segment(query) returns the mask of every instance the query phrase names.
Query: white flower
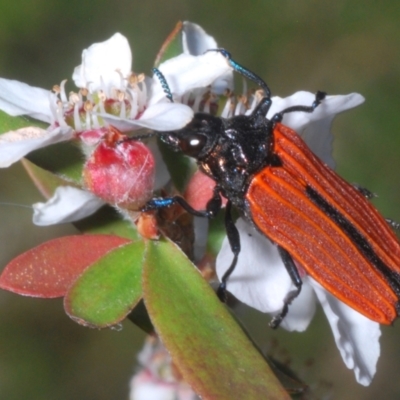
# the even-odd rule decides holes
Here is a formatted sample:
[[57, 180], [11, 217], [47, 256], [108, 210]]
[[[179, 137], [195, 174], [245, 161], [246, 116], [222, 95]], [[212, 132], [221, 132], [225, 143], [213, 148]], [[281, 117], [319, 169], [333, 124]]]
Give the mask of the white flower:
[[73, 222], [89, 216], [95, 212], [106, 203], [88, 191], [69, 186], [59, 186], [56, 190], [53, 196], [46, 203], [37, 203], [33, 204], [34, 213], [33, 218], [33, 224], [40, 226], [46, 226], [56, 224]]
[[166, 349], [158, 339], [152, 336], [148, 336], [145, 343], [144, 347], [138, 355], [138, 360], [140, 365], [140, 369], [131, 380], [130, 400], [197, 400], [199, 398], [187, 383], [183, 381], [177, 373], [177, 369], [173, 365], [171, 358]]
[[[122, 131], [130, 131], [141, 128], [147, 128], [159, 131], [178, 129], [187, 124], [193, 118], [193, 110], [186, 105], [178, 102], [170, 103], [158, 78], [146, 78], [143, 74], [137, 75], [131, 72], [132, 55], [127, 39], [118, 32], [109, 39], [101, 43], [97, 43], [82, 52], [82, 64], [76, 67], [73, 74], [73, 80], [80, 90], [67, 96], [65, 90], [65, 80], [55, 90], [57, 94], [47, 90], [33, 87], [20, 82], [0, 78], [0, 109], [13, 116], [26, 115], [49, 124], [48, 130], [42, 129], [40, 134], [36, 137], [35, 147], [27, 140], [14, 140], [15, 133], [4, 136], [0, 146], [0, 166], [5, 167], [18, 160], [33, 150], [58, 141], [71, 139], [73, 134], [93, 129], [98, 129], [106, 124], [112, 124]], [[209, 53], [199, 56], [194, 56], [186, 53], [160, 64], [159, 69], [164, 73], [174, 98], [178, 99], [195, 88], [209, 86], [220, 77], [230, 73], [230, 69], [223, 56], [217, 53]], [[12, 154], [5, 163], [1, 157], [1, 145], [7, 145], [7, 153]]]
[[[202, 55], [208, 51], [208, 50], [217, 49], [218, 45], [214, 38], [206, 33], [199, 25], [186, 21], [183, 23], [182, 38], [182, 42], [184, 53], [196, 56]], [[212, 92], [218, 94], [222, 94], [228, 89], [233, 89], [233, 71], [229, 69], [212, 82]]]
[[[166, 131], [183, 128], [193, 117], [193, 109], [182, 103], [182, 97], [197, 88], [206, 88], [211, 85], [222, 76], [230, 75], [231, 71], [223, 56], [216, 53], [197, 54], [193, 55], [187, 50], [182, 54], [162, 63], [158, 68], [164, 76], [175, 102], [169, 101], [162, 83], [156, 75], [151, 78], [131, 73], [131, 52], [127, 41], [125, 37], [118, 33], [105, 42], [92, 45], [82, 53], [82, 65], [75, 68], [73, 76], [75, 84], [79, 87], [87, 89], [89, 93], [87, 97], [93, 102], [94, 106], [91, 112], [93, 128], [101, 118], [122, 131], [132, 131], [133, 129], [146, 128], [158, 131]], [[85, 104], [82, 97], [75, 105], [73, 109], [79, 109]], [[190, 42], [201, 41], [206, 34], [203, 30], [203, 34], [199, 34]], [[194, 35], [186, 34], [183, 48], [187, 48], [186, 43]], [[193, 31], [197, 31], [194, 24], [186, 23], [185, 27], [191, 27]], [[210, 43], [214, 47], [215, 41]]]
[[[364, 386], [369, 385], [376, 371], [376, 365], [380, 352], [379, 338], [380, 334], [380, 326], [349, 307], [331, 295], [311, 278], [302, 275], [303, 284], [301, 292], [289, 307], [289, 311], [280, 326], [291, 331], [304, 331], [308, 326], [315, 312], [316, 306], [316, 298], [320, 301], [333, 332], [337, 346], [347, 367], [354, 370], [357, 381]], [[244, 219], [239, 219], [236, 224], [241, 238], [241, 250], [236, 267], [227, 284], [227, 289], [244, 303], [263, 312], [275, 315], [281, 311], [286, 295], [295, 288], [278, 253], [276, 246]], [[290, 127], [300, 134], [310, 147], [324, 162], [333, 168], [334, 164], [332, 156], [332, 138], [330, 128], [333, 118], [339, 113], [362, 103], [364, 99], [360, 94], [352, 94], [345, 96], [328, 96], [312, 113], [296, 112], [284, 114], [283, 124]], [[313, 102], [315, 95], [307, 92], [299, 92], [285, 99], [274, 97], [268, 115], [269, 119], [277, 112], [294, 105], [307, 105]], [[232, 261], [232, 253], [226, 237], [216, 261], [217, 275], [221, 278]]]
[[132, 55], [128, 40], [121, 33], [117, 33], [104, 42], [92, 44], [88, 49], [83, 50], [82, 55], [82, 64], [76, 67], [72, 77], [77, 87], [82, 88], [87, 88], [92, 94], [99, 90], [104, 90], [107, 96], [111, 96], [112, 90], [124, 90], [126, 85], [120, 77], [128, 77], [131, 73]]
[[16, 131], [10, 131], [0, 136], [0, 167], [7, 167], [18, 161], [27, 154], [32, 151], [45, 146], [62, 141], [71, 139], [73, 135], [73, 129], [67, 125], [63, 119], [60, 119], [56, 109], [56, 98], [55, 94], [40, 88], [33, 87], [21, 82], [0, 78], [0, 109], [12, 116], [19, 116], [23, 115], [31, 117], [51, 125], [47, 129], [43, 129], [34, 127], [28, 127], [20, 129]]
[[[147, 78], [142, 74], [137, 75], [131, 72], [132, 64], [132, 53], [127, 39], [118, 32], [106, 41], [92, 45], [82, 53], [82, 63], [74, 69], [73, 80], [79, 91], [66, 96], [64, 80], [53, 92], [15, 81], [0, 79], [0, 109], [13, 116], [26, 115], [49, 124], [47, 129], [30, 127], [8, 132], [0, 136], [0, 167], [6, 167], [19, 160], [32, 151], [61, 141], [68, 140], [79, 133], [83, 144], [94, 146], [95, 142], [86, 139], [96, 136], [100, 139], [103, 126], [110, 124], [123, 131], [130, 131], [141, 128], [147, 128], [159, 131], [179, 129], [188, 123], [193, 117], [192, 108], [180, 102], [184, 96], [188, 97], [196, 88], [204, 90], [222, 77], [227, 86], [232, 73], [223, 56], [217, 53], [208, 53], [204, 55], [194, 55], [187, 45], [195, 47], [197, 41], [205, 50], [207, 42], [212, 48], [216, 47], [216, 42], [195, 24], [185, 23], [184, 54], [162, 63], [159, 67], [167, 81], [175, 102], [170, 102], [158, 77]], [[35, 205], [34, 223], [41, 225], [76, 220], [94, 212], [100, 206], [94, 201], [88, 201], [82, 208], [82, 194], [76, 189], [67, 191], [61, 188], [48, 202]], [[68, 194], [67, 198], [69, 206], [65, 208], [60, 194]], [[166, 166], [158, 162], [158, 169], [162, 171], [165, 179]]]
[[0, 168], [6, 168], [23, 157], [30, 152], [45, 146], [62, 141], [71, 139], [72, 135], [72, 130], [64, 130], [59, 127], [49, 131], [36, 127], [25, 127], [27, 128], [22, 128], [15, 131], [10, 131], [0, 136]]
[[[86, 98], [78, 95], [74, 107], [75, 114], [79, 116], [79, 111], [88, 101], [92, 103], [92, 108], [87, 112], [89, 117], [84, 119], [84, 129], [96, 128], [101, 118], [123, 131], [144, 128], [159, 130], [172, 129], [178, 129], [186, 124], [193, 116], [192, 110], [184, 105], [167, 101], [165, 94], [157, 78], [159, 102], [151, 101], [153, 95], [149, 92], [152, 79], [146, 78], [143, 74], [137, 75], [131, 72], [132, 54], [127, 40], [121, 33], [117, 33], [104, 42], [94, 44], [82, 52], [82, 64], [76, 67], [73, 75], [73, 79], [77, 87], [88, 90]], [[80, 118], [74, 118], [75, 126], [80, 125]]]

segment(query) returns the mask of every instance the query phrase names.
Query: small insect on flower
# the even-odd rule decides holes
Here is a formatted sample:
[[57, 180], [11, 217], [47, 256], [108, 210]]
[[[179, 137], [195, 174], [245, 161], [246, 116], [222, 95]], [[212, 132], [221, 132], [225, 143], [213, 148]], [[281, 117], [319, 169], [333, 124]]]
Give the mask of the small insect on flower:
[[[240, 236], [233, 220], [231, 210], [233, 206], [264, 235], [276, 244], [281, 258], [296, 289], [286, 296], [280, 313], [269, 324], [276, 329], [288, 311], [288, 306], [299, 295], [302, 285], [298, 265], [334, 296], [371, 320], [388, 325], [400, 314], [400, 244], [390, 225], [370, 203], [364, 191], [346, 182], [314, 154], [296, 132], [281, 123], [285, 114], [296, 112], [312, 113], [324, 100], [326, 94], [318, 91], [312, 104], [293, 106], [276, 113], [271, 119], [265, 118], [272, 104], [270, 89], [260, 77], [233, 61], [229, 53], [222, 49], [217, 49], [227, 60], [233, 69], [259, 85], [264, 91], [264, 97], [249, 116], [241, 115], [226, 119], [203, 113], [196, 113], [192, 121], [182, 129], [170, 132], [159, 132], [160, 138], [174, 149], [196, 159], [200, 170], [213, 179], [216, 183], [213, 194], [204, 211], [195, 211], [182, 197], [156, 198], [147, 203], [145, 210], [163, 208], [176, 202], [193, 215], [211, 218], [221, 209], [221, 195], [227, 199], [225, 223], [227, 235], [233, 255], [233, 261], [222, 277], [218, 293], [221, 299], [225, 299], [227, 282], [235, 267], [240, 251]], [[165, 80], [162, 87], [169, 88]]]

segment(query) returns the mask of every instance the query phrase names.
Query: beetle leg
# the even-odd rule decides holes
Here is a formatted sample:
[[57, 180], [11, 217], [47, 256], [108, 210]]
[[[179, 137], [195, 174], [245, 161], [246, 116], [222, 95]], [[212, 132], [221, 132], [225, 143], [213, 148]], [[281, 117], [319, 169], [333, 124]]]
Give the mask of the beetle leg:
[[359, 192], [367, 199], [370, 200], [376, 197], [377, 197], [377, 195], [369, 190], [369, 189], [363, 187], [353, 183], [352, 186]]
[[215, 186], [213, 193], [213, 197], [208, 201], [206, 206], [206, 210], [199, 211], [194, 209], [184, 198], [180, 196], [176, 196], [165, 198], [155, 198], [147, 202], [141, 211], [144, 212], [152, 210], [156, 210], [171, 206], [177, 203], [189, 213], [195, 216], [201, 217], [212, 218], [218, 213], [221, 208], [222, 201], [220, 194], [220, 190], [218, 186]]
[[[365, 188], [360, 186], [357, 184], [353, 184], [352, 186], [358, 191], [367, 199], [369, 200], [374, 198], [378, 196], [374, 193]], [[400, 230], [400, 223], [396, 221], [389, 218], [385, 218], [386, 222], [395, 230]]]
[[240, 236], [237, 228], [232, 218], [231, 207], [231, 203], [229, 200], [226, 205], [225, 214], [225, 226], [228, 239], [234, 257], [228, 270], [224, 273], [217, 291], [217, 294], [221, 301], [226, 301], [226, 284], [229, 277], [232, 273], [236, 266], [241, 247], [240, 244]]
[[[365, 188], [360, 186], [357, 184], [353, 184], [352, 186], [363, 195], [366, 199], [370, 200], [376, 197], [378, 196], [374, 193]], [[396, 221], [389, 218], [385, 218], [386, 222], [395, 230], [400, 230], [400, 223]]]
[[153, 132], [149, 132], [145, 134], [142, 134], [128, 137], [124, 138], [123, 139], [116, 142], [117, 145], [119, 145], [125, 142], [135, 141], [139, 141], [148, 139], [153, 137], [157, 134], [154, 130]]
[[388, 224], [395, 230], [399, 230], [400, 228], [400, 223], [394, 220], [387, 218], [385, 219]]
[[269, 324], [271, 328], [275, 329], [279, 327], [280, 324], [288, 312], [289, 306], [296, 297], [300, 294], [302, 286], [302, 281], [297, 268], [290, 254], [284, 249], [280, 246], [277, 246], [282, 260], [291, 279], [296, 288], [296, 289], [292, 291], [287, 294], [284, 300], [284, 305], [280, 313], [273, 317], [273, 318]]

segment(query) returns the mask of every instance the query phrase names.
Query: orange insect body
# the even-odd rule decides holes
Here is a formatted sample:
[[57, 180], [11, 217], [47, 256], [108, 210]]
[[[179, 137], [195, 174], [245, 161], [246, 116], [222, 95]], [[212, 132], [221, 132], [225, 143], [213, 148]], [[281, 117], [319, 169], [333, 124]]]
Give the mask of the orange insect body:
[[[229, 277], [235, 269], [240, 251], [240, 235], [233, 221], [231, 207], [236, 207], [244, 217], [276, 245], [285, 267], [296, 289], [285, 296], [281, 312], [269, 324], [276, 329], [287, 313], [290, 304], [301, 291], [302, 282], [298, 267], [300, 266], [327, 290], [339, 299], [371, 320], [390, 325], [400, 313], [400, 244], [389, 224], [367, 200], [365, 191], [356, 188], [341, 178], [314, 154], [296, 132], [280, 123], [286, 114], [296, 112], [312, 113], [324, 101], [326, 94], [318, 91], [312, 105], [298, 105], [287, 107], [269, 118], [265, 118], [272, 104], [271, 93], [266, 83], [258, 76], [232, 60], [229, 53], [222, 49], [217, 49], [226, 58], [234, 70], [255, 82], [263, 89], [265, 94], [250, 115], [240, 115], [229, 118], [221, 118], [203, 113], [196, 113], [192, 121], [184, 128], [170, 132], [160, 132], [160, 138], [174, 149], [196, 159], [201, 170], [216, 182], [212, 198], [208, 202], [204, 211], [196, 211], [181, 197], [154, 199], [146, 205], [146, 210], [161, 208], [177, 202], [189, 212], [197, 216], [212, 217], [221, 209], [222, 197], [227, 198], [225, 221], [226, 230], [233, 256], [233, 260], [222, 277], [218, 292], [219, 298], [224, 299]], [[166, 89], [168, 98], [172, 97], [167, 84], [159, 70], [157, 75]]]
[[400, 244], [387, 222], [358, 190], [344, 180], [316, 157], [296, 132], [278, 122], [273, 128], [273, 152], [282, 161], [280, 166], [267, 166], [253, 176], [246, 194], [248, 209], [252, 220], [259, 230], [274, 242], [281, 246], [318, 282], [327, 290], [342, 301], [372, 320], [389, 325], [398, 315], [400, 270]]

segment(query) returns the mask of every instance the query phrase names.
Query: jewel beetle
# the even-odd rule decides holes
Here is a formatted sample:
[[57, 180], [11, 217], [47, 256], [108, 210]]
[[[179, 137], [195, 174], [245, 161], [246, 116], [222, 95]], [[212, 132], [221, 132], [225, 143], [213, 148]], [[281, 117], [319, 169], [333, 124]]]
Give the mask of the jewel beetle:
[[[221, 195], [227, 199], [225, 219], [226, 232], [233, 255], [233, 260], [223, 276], [218, 291], [219, 298], [224, 299], [228, 279], [235, 267], [240, 250], [240, 237], [232, 217], [232, 207], [238, 209], [242, 216], [253, 224], [256, 229], [276, 244], [283, 262], [296, 289], [288, 294], [278, 315], [274, 317], [270, 324], [273, 328], [277, 328], [288, 311], [289, 305], [301, 291], [302, 280], [296, 265], [301, 265], [305, 271], [328, 291], [347, 305], [374, 321], [384, 324], [391, 324], [400, 312], [400, 244], [390, 225], [396, 225], [384, 219], [369, 201], [369, 192], [348, 183], [318, 158], [295, 131], [281, 123], [285, 114], [295, 112], [312, 113], [325, 98], [326, 93], [318, 92], [312, 105], [292, 106], [277, 113], [270, 119], [265, 118], [272, 103], [270, 88], [260, 77], [234, 61], [225, 49], [215, 49], [225, 57], [235, 71], [258, 84], [264, 91], [264, 96], [250, 116], [240, 115], [229, 118], [223, 118], [204, 113], [196, 113], [192, 121], [184, 128], [174, 131], [157, 133], [162, 140], [174, 150], [196, 159], [200, 170], [213, 179], [216, 183], [213, 194], [204, 211], [194, 210], [182, 197], [156, 198], [147, 203], [144, 210], [158, 209], [177, 203], [193, 215], [211, 218], [221, 209]], [[155, 74], [160, 80], [168, 98], [173, 99], [161, 71], [155, 69]]]

